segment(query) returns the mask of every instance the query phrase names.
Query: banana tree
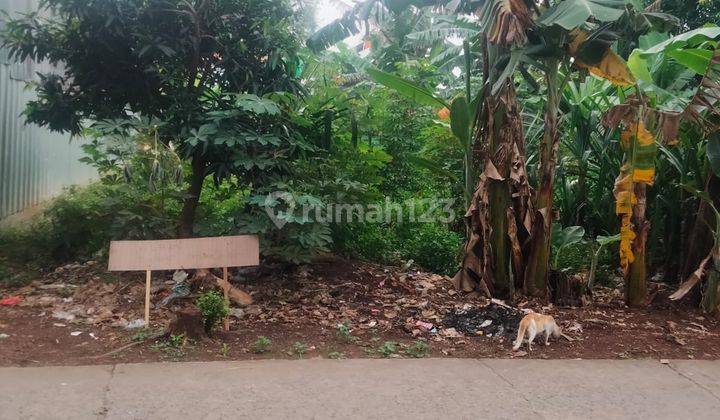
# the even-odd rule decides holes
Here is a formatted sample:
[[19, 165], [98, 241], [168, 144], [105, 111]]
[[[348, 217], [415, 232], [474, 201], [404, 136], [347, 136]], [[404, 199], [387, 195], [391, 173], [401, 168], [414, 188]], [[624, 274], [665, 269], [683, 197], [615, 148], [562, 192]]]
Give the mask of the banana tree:
[[[713, 37], [720, 37], [720, 28], [702, 28], [669, 39], [645, 50], [635, 49], [629, 58], [629, 67], [637, 80], [636, 93], [624, 103], [616, 106], [607, 113], [603, 121], [606, 126], [612, 128], [622, 125], [621, 144], [626, 157], [615, 185], [616, 213], [621, 217], [620, 240], [620, 263], [625, 275], [626, 289], [626, 304], [633, 306], [644, 305], [647, 296], [646, 277], [646, 245], [650, 223], [645, 217], [647, 186], [652, 185], [655, 177], [655, 159], [659, 145], [670, 145], [675, 144], [680, 123], [685, 121], [709, 128], [705, 116], [709, 113], [717, 113], [716, 102], [720, 92], [717, 83], [717, 77], [720, 71], [720, 54], [717, 49], [713, 50], [714, 42], [708, 43]], [[689, 103], [685, 102], [674, 93], [661, 88], [655, 84], [648, 61], [659, 63], [668, 58], [705, 76], [696, 94]]]

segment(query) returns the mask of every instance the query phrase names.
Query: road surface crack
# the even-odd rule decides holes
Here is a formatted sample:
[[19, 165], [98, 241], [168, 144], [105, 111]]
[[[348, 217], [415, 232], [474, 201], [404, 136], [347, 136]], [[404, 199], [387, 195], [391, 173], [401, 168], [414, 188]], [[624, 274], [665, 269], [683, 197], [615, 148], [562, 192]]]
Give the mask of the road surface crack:
[[694, 380], [691, 376], [684, 373], [677, 369], [670, 364], [666, 364], [669, 368], [680, 376], [686, 379], [700, 388], [704, 390], [708, 393], [715, 399], [720, 402], [720, 397], [714, 393], [711, 389], [704, 385]]
[[479, 360], [481, 364], [488, 368], [492, 373], [510, 386], [513, 390], [517, 391], [517, 393], [528, 405], [533, 413], [541, 418], [545, 419], [545, 416], [534, 409], [533, 404], [524, 394], [523, 392], [517, 389], [513, 383], [499, 372], [494, 369], [494, 368], [483, 360]]
[[110, 370], [110, 375], [107, 383], [104, 388], [104, 391], [102, 400], [102, 404], [100, 408], [97, 413], [97, 419], [103, 419], [107, 418], [107, 415], [109, 411], [109, 398], [110, 386], [112, 381], [114, 377], [115, 370], [117, 365], [113, 364]]

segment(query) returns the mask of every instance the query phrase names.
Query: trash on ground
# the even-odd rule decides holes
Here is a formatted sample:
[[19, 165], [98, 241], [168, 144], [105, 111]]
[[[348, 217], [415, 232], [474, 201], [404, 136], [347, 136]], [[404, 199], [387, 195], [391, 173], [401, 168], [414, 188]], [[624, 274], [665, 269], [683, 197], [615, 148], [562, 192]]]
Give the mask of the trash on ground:
[[134, 329], [141, 328], [145, 326], [145, 321], [142, 319], [136, 319], [136, 320], [126, 323], [128, 324], [124, 327], [127, 329]]
[[514, 337], [517, 333], [518, 326], [521, 319], [524, 315], [522, 311], [511, 307], [500, 301], [494, 300], [486, 306], [477, 308], [459, 309], [448, 312], [443, 321], [444, 326], [454, 328], [458, 331], [471, 335], [483, 335], [487, 336], [504, 335], [507, 337]]
[[57, 319], [69, 321], [73, 321], [75, 319], [75, 315], [69, 312], [65, 311], [53, 311], [52, 316], [52, 317]]
[[4, 299], [0, 300], [0, 305], [7, 306], [14, 306], [21, 302], [22, 298], [21, 296], [11, 296]]

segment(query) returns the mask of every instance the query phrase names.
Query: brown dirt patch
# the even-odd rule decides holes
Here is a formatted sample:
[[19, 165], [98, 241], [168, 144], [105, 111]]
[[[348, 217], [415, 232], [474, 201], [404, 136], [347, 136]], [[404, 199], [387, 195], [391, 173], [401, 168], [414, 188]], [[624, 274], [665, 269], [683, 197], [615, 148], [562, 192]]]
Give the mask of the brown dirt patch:
[[[592, 306], [576, 309], [544, 308], [534, 302], [521, 302], [519, 306], [554, 315], [573, 341], [555, 341], [548, 347], [537, 344], [531, 354], [512, 353], [510, 339], [502, 335], [493, 337], [460, 334], [444, 326], [442, 322], [448, 311], [487, 305], [485, 298], [455, 293], [447, 277], [424, 272], [338, 259], [331, 259], [286, 272], [273, 268], [254, 273], [232, 274], [233, 284], [253, 294], [255, 303], [232, 316], [230, 332], [219, 331], [208, 341], [156, 339], [144, 341], [112, 356], [100, 356], [143, 337], [140, 329], [125, 329], [126, 324], [142, 316], [143, 274], [109, 276], [94, 264], [65, 266], [24, 288], [0, 291], [0, 297], [21, 294], [23, 302], [16, 306], [0, 306], [0, 335], [0, 365], [67, 365], [174, 360], [189, 361], [282, 358], [298, 358], [296, 342], [307, 348], [302, 357], [412, 357], [404, 350], [415, 341], [427, 343], [432, 357], [619, 358], [684, 358], [715, 359], [720, 357], [720, 327], [717, 321], [694, 309], [670, 304], [660, 293], [651, 308], [639, 310], [624, 308], [619, 290], [601, 289], [596, 294], [596, 301]], [[177, 300], [166, 308], [153, 307], [151, 334], [167, 326], [174, 311], [192, 306], [195, 294], [187, 298]], [[153, 286], [153, 301], [156, 305], [171, 292], [173, 273], [158, 273]], [[252, 347], [259, 336], [266, 336], [272, 342], [264, 353], [255, 353]], [[350, 338], [338, 336], [338, 324], [349, 325]], [[389, 341], [397, 343], [394, 355], [391, 346], [382, 346]]]

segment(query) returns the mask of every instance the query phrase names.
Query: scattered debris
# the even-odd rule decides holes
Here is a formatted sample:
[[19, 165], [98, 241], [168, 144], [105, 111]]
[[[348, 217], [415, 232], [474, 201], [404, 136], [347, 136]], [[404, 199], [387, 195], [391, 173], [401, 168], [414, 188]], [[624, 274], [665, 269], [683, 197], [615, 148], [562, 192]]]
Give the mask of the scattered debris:
[[0, 300], [0, 305], [7, 306], [14, 306], [21, 302], [22, 298], [21, 296], [17, 295], [13, 296], [11, 296], [4, 299]]
[[135, 320], [127, 323], [125, 326], [126, 329], [133, 329], [142, 328], [146, 325], [144, 319], [137, 319]]
[[10, 335], [5, 333], [0, 333], [0, 339], [6, 339], [10, 337]]
[[58, 319], [68, 321], [72, 321], [75, 319], [75, 315], [71, 313], [64, 311], [55, 311], [52, 313], [52, 317]]
[[70, 333], [70, 335], [76, 337], [74, 336], [78, 336], [82, 334], [82, 331], [74, 331]]
[[475, 335], [514, 337], [517, 333], [519, 323], [524, 315], [522, 311], [511, 307], [500, 301], [493, 299], [490, 304], [483, 307], [477, 308], [461, 309], [449, 312], [443, 320], [443, 324], [448, 327], [452, 327], [466, 334]]

